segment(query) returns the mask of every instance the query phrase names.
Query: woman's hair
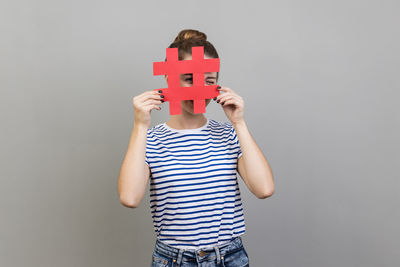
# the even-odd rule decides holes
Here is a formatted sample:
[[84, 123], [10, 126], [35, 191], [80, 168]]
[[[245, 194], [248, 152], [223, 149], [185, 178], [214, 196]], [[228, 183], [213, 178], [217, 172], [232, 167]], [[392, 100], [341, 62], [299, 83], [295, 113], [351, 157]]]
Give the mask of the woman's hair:
[[[211, 58], [219, 58], [218, 54], [215, 48], [207, 39], [207, 35], [204, 33], [197, 30], [191, 29], [185, 29], [180, 31], [175, 39], [173, 43], [170, 44], [169, 48], [178, 48], [178, 56], [179, 60], [183, 60], [186, 54], [192, 54], [192, 47], [199, 46], [204, 46], [204, 54]], [[218, 81], [219, 76], [219, 72], [218, 71], [216, 77]]]
[[180, 31], [175, 39], [173, 43], [170, 44], [169, 48], [178, 48], [178, 56], [179, 60], [183, 60], [185, 54], [192, 54], [192, 47], [197, 46], [204, 46], [204, 54], [212, 58], [219, 58], [218, 54], [215, 48], [207, 39], [206, 34], [197, 30], [191, 29], [185, 29]]

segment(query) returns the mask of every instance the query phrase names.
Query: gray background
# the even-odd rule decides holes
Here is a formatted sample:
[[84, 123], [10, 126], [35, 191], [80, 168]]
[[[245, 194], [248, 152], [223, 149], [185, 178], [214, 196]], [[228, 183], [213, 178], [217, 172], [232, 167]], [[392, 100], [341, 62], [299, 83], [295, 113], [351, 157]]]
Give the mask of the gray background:
[[[342, 1], [173, 1], [25, 0], [2, 0], [0, 4], [0, 117], [1, 121], [0, 266], [149, 266], [155, 241], [147, 194], [138, 209], [129, 209], [120, 204], [117, 192], [117, 180], [133, 124], [132, 98], [145, 91], [166, 86], [163, 77], [152, 77], [152, 62], [164, 60], [165, 50], [181, 29], [192, 28], [204, 31], [221, 56], [220, 84], [231, 88], [245, 99], [245, 118], [251, 133], [269, 161], [274, 171], [276, 191], [272, 197], [261, 200], [252, 195], [239, 176], [247, 230], [243, 238], [252, 266], [292, 267], [297, 266], [400, 266], [399, 203], [399, 81], [400, 37], [399, 1]], [[221, 107], [212, 100], [205, 116], [221, 121], [228, 121]], [[152, 126], [169, 120], [168, 104], [163, 103], [161, 111], [152, 110]]]

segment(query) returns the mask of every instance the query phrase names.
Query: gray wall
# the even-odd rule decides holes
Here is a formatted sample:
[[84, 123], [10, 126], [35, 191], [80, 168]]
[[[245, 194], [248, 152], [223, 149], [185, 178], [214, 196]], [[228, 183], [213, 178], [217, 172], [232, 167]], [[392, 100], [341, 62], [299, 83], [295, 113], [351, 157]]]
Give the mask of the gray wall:
[[[117, 180], [133, 123], [132, 97], [145, 91], [166, 86], [161, 76], [152, 77], [152, 62], [164, 60], [165, 49], [181, 29], [194, 28], [204, 31], [221, 54], [220, 84], [231, 88], [245, 99], [245, 117], [251, 133], [271, 164], [275, 177], [276, 192], [272, 197], [262, 200], [255, 198], [239, 177], [244, 206], [247, 231], [243, 238], [252, 266], [290, 267], [295, 266], [396, 266], [400, 265], [399, 196], [399, 83], [400, 36], [399, 1], [367, 1], [347, 0], [316, 1], [172, 1], [14, 0], [0, 2], [0, 117], [1, 123], [0, 266], [149, 266], [155, 241], [147, 194], [138, 209], [128, 209], [119, 203]], [[205, 116], [221, 121], [228, 121], [220, 106], [212, 101]], [[152, 126], [169, 120], [168, 105], [164, 103], [162, 111], [152, 110]]]

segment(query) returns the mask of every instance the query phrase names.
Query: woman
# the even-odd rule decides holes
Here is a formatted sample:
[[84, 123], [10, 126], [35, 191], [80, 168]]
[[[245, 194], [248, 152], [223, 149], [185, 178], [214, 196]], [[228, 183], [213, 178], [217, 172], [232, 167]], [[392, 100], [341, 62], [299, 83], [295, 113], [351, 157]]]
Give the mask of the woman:
[[[218, 88], [221, 92], [214, 100], [220, 104], [230, 122], [222, 123], [206, 118], [203, 113], [197, 114], [193, 113], [193, 101], [189, 100], [181, 101], [181, 114], [171, 116], [169, 121], [150, 128], [151, 119], [150, 114], [153, 109], [160, 110], [163, 99], [162, 91], [147, 91], [133, 98], [134, 112], [134, 125], [126, 155], [121, 168], [118, 186], [121, 203], [128, 207], [138, 207], [144, 195], [149, 177], [151, 177], [150, 190], [150, 206], [157, 239], [152, 257], [152, 266], [249, 266], [248, 254], [243, 245], [241, 237], [245, 232], [245, 222], [236, 171], [238, 171], [249, 190], [260, 199], [271, 196], [274, 191], [273, 175], [268, 162], [250, 134], [244, 119], [244, 100], [231, 89], [223, 86]], [[169, 47], [178, 49], [180, 61], [191, 59], [191, 49], [195, 46], [203, 46], [205, 58], [218, 58], [217, 52], [204, 33], [194, 30], [182, 30]], [[205, 73], [205, 85], [217, 85], [218, 72]], [[180, 75], [180, 86], [185, 87], [192, 86], [193, 78], [191, 73]], [[206, 99], [206, 106], [210, 103], [211, 99]]]

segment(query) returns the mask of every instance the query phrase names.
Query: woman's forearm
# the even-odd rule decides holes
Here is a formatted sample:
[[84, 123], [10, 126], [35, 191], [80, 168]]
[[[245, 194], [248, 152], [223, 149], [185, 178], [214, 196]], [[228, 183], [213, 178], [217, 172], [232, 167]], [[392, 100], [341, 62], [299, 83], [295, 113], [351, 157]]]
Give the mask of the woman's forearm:
[[245, 175], [244, 179], [246, 179], [252, 192], [259, 196], [263, 197], [272, 195], [274, 191], [274, 187], [273, 174], [270, 166], [268, 162], [263, 153], [251, 135], [249, 131], [245, 122], [242, 121], [233, 125], [235, 129], [240, 145], [242, 152], [243, 172], [241, 175]]
[[148, 167], [145, 162], [145, 156], [148, 126], [138, 124], [134, 124], [130, 138], [126, 154], [122, 164], [118, 181], [118, 191], [121, 203], [126, 206], [131, 207], [137, 207], [141, 201], [144, 195], [149, 176]]

